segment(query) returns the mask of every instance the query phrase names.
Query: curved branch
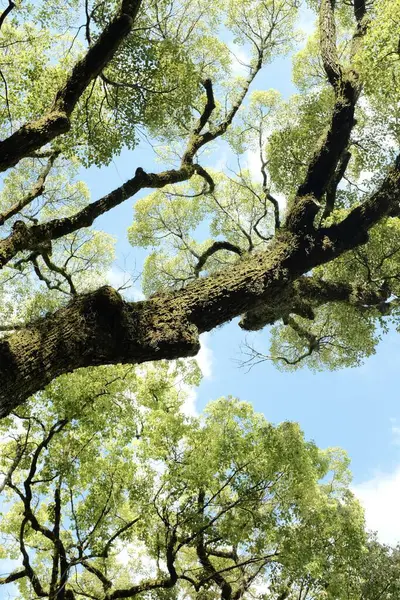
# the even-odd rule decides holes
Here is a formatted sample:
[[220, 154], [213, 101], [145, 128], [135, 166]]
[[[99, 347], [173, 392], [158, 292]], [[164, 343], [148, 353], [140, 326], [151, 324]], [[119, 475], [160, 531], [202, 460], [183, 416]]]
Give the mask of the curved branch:
[[196, 153], [205, 145], [223, 135], [227, 130], [231, 124], [235, 116], [242, 104], [247, 94], [251, 84], [262, 67], [262, 56], [260, 56], [255, 66], [250, 71], [249, 77], [244, 83], [241, 91], [233, 105], [232, 105], [225, 118], [217, 126], [202, 134], [200, 132], [206, 123], [205, 116], [209, 119], [212, 112], [213, 100], [211, 80], [207, 84], [208, 88], [207, 93], [207, 103], [206, 108], [201, 117], [190, 139], [182, 160], [182, 164], [191, 164]]
[[206, 92], [206, 96], [207, 100], [205, 106], [197, 124], [194, 128], [194, 136], [200, 134], [202, 130], [209, 120], [213, 111], [216, 107], [215, 102], [212, 83], [211, 79], [207, 79], [203, 82], [203, 86]]
[[81, 561], [80, 564], [89, 572], [95, 575], [99, 580], [102, 584], [104, 592], [107, 593], [107, 592], [112, 586], [112, 582], [97, 568], [92, 565], [91, 565], [86, 561]]
[[279, 203], [268, 191], [266, 194], [266, 199], [273, 205], [274, 211], [275, 226], [275, 230], [279, 229], [281, 225], [280, 220], [280, 212]]
[[21, 445], [17, 443], [17, 449], [16, 454], [3, 480], [0, 485], [0, 495], [4, 490], [5, 488], [11, 480], [12, 476], [14, 472], [17, 468], [20, 462], [24, 452], [26, 445]]
[[2, 13], [0, 16], [0, 30], [5, 20], [10, 12], [15, 8], [15, 3], [11, 0], [9, 0], [8, 6], [6, 8]]
[[107, 542], [104, 547], [100, 555], [101, 557], [106, 558], [108, 557], [110, 549], [114, 541], [121, 535], [140, 520], [140, 516], [127, 523], [113, 534]]
[[225, 250], [233, 252], [241, 256], [243, 255], [243, 251], [237, 246], [227, 241], [214, 241], [211, 245], [199, 258], [197, 265], [195, 267], [195, 273], [197, 277], [198, 277], [206, 262], [212, 255], [221, 250]]
[[[221, 590], [221, 600], [231, 600], [232, 594], [232, 587], [228, 581], [223, 576], [220, 572], [215, 569], [206, 551], [204, 543], [204, 535], [200, 533], [196, 546], [197, 555], [202, 566], [208, 575], [218, 586]], [[199, 512], [202, 516], [204, 512], [204, 502], [205, 496], [204, 491], [200, 491], [198, 497]]]
[[30, 563], [28, 552], [26, 550], [24, 541], [24, 537], [25, 527], [28, 521], [28, 520], [25, 516], [21, 523], [20, 530], [19, 538], [20, 550], [23, 557], [23, 564], [26, 575], [29, 579], [35, 592], [38, 597], [48, 597], [48, 594], [44, 590], [39, 580]]

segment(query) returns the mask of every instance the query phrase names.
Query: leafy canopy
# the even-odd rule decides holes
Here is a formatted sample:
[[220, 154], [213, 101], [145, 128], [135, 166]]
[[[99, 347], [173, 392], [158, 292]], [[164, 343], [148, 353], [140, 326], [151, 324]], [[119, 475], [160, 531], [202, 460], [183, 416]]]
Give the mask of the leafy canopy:
[[[135, 597], [143, 592], [155, 598], [167, 593], [197, 598], [234, 597], [249, 593], [259, 594], [265, 585], [269, 585], [275, 598], [283, 585], [294, 591], [304, 578], [312, 582], [313, 590], [328, 589], [328, 597], [337, 598], [345, 565], [350, 572], [364, 555], [365, 536], [362, 510], [349, 490], [348, 458], [338, 449], [319, 450], [314, 443], [306, 442], [297, 424], [286, 422], [274, 427], [248, 404], [230, 397], [211, 402], [201, 417], [186, 416], [181, 410], [189, 386], [198, 380], [197, 366], [179, 362], [136, 370], [120, 367], [84, 371], [64, 376], [2, 423], [1, 471], [8, 473], [3, 484], [3, 514], [0, 531], [2, 557], [16, 560], [14, 574], [21, 598], [30, 598], [32, 594], [50, 598], [69, 593], [75, 597], [112, 598]], [[5, 577], [0, 584], [14, 581]]]

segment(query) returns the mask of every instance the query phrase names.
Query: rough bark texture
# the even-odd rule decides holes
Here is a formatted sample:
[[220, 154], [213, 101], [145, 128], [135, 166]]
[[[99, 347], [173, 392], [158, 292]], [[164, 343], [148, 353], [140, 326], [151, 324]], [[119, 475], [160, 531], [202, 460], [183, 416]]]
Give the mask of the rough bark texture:
[[[124, 302], [116, 291], [108, 287], [77, 297], [69, 305], [44, 319], [21, 330], [0, 342], [0, 416], [4, 416], [35, 392], [41, 389], [55, 377], [81, 367], [120, 363], [140, 363], [152, 360], [171, 359], [196, 355], [199, 349], [198, 335], [249, 311], [267, 306], [281, 314], [287, 302], [287, 293], [294, 281], [303, 274], [367, 240], [369, 229], [383, 217], [397, 208], [400, 195], [400, 157], [395, 168], [389, 173], [380, 190], [361, 206], [354, 209], [341, 224], [315, 230], [313, 234], [293, 233], [285, 229], [278, 234], [269, 251], [252, 255], [220, 273], [199, 280], [180, 291], [158, 295], [146, 301], [133, 303]], [[296, 210], [304, 211], [300, 203], [294, 207], [292, 218], [296, 220]]]

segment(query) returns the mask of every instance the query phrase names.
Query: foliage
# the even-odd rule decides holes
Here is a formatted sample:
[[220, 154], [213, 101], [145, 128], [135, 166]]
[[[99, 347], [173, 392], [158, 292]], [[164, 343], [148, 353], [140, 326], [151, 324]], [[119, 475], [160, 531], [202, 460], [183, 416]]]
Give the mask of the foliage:
[[[311, 578], [315, 584], [334, 587], [344, 568], [353, 569], [363, 552], [365, 539], [362, 511], [349, 490], [348, 458], [336, 449], [320, 450], [311, 442], [306, 442], [297, 424], [287, 422], [274, 427], [248, 405], [233, 398], [223, 398], [210, 404], [202, 417], [188, 417], [181, 411], [188, 384], [194, 384], [199, 376], [195, 367], [181, 362], [137, 369], [118, 367], [97, 369], [95, 378], [90, 370], [64, 376], [2, 423], [2, 468], [6, 475], [3, 494], [6, 511], [1, 524], [2, 557], [17, 560], [25, 574], [16, 580], [21, 598], [29, 598], [32, 593], [56, 598], [62, 586], [79, 598], [88, 594], [97, 598], [136, 597], [142, 590], [152, 595], [176, 587], [172, 595], [215, 597], [230, 588], [229, 597], [263, 589], [266, 584]], [[186, 387], [176, 383], [184, 378]]]
[[[293, 423], [271, 424], [239, 400], [225, 397], [211, 404], [200, 418], [184, 414], [185, 401], [199, 378], [197, 364], [183, 360], [199, 350], [198, 335], [243, 314], [240, 326], [253, 331], [270, 325], [270, 354], [250, 346], [248, 364], [269, 359], [285, 371], [305, 366], [315, 370], [356, 366], [372, 354], [389, 325], [399, 328], [400, 175], [399, 140], [399, 0], [307, 0], [319, 18], [315, 31], [304, 41], [298, 33], [299, 14], [305, 7], [297, 0], [129, 0], [9, 1], [0, 14], [0, 92], [0, 167], [4, 173], [0, 195], [0, 412], [2, 491], [1, 558], [19, 562], [14, 572], [0, 579], [0, 584], [16, 583], [21, 598], [46, 597], [50, 599], [147, 597], [237, 600], [252, 596], [282, 600], [390, 600], [398, 595], [399, 550], [387, 548], [365, 532], [362, 511], [349, 488], [348, 458], [338, 449], [319, 450]], [[106, 285], [114, 259], [114, 239], [94, 228], [95, 219], [147, 189], [134, 206], [134, 220], [127, 233], [132, 246], [148, 250], [141, 281], [146, 300], [130, 303]], [[83, 181], [85, 167], [107, 165], [124, 149], [134, 149], [142, 137], [157, 145], [166, 170], [147, 174], [147, 165], [135, 165], [130, 180], [93, 202]], [[261, 71], [278, 58], [291, 55], [296, 93], [290, 96], [273, 89], [257, 89]], [[154, 360], [150, 366], [132, 366]]]

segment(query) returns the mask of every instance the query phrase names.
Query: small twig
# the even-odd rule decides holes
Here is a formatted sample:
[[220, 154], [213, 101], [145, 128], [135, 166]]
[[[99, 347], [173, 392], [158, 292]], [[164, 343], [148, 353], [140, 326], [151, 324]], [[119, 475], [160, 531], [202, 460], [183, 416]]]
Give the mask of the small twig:
[[53, 166], [56, 159], [59, 155], [61, 151], [53, 151], [50, 155], [48, 162], [40, 173], [34, 186], [26, 196], [2, 213], [0, 213], [0, 226], [4, 224], [9, 219], [17, 214], [35, 199], [42, 195], [45, 189], [45, 182]]

